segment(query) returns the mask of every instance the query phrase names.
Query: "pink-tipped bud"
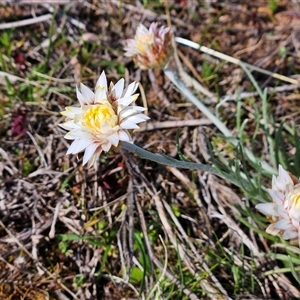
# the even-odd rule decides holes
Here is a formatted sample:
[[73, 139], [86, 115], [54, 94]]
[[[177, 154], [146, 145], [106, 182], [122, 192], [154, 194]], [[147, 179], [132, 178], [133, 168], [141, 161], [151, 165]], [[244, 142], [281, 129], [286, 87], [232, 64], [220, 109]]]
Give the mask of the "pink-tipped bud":
[[163, 27], [165, 26], [158, 27], [156, 23], [151, 23], [149, 31], [144, 25], [140, 24], [136, 32], [135, 38], [126, 40], [125, 56], [134, 58], [133, 60], [137, 66], [144, 70], [158, 68], [162, 69], [167, 63], [172, 52], [171, 38], [172, 36], [170, 27]]

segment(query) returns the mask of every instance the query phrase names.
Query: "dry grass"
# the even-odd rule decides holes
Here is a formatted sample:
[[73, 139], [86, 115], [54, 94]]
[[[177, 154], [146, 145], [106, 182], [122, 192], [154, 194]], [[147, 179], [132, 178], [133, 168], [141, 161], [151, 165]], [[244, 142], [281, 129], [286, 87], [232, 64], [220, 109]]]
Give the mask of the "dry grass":
[[[135, 144], [155, 153], [162, 150], [171, 157], [179, 158], [175, 132], [180, 128], [178, 140], [182, 154], [191, 161], [210, 164], [212, 160], [206, 137], [212, 142], [215, 155], [228, 161], [236, 156], [234, 148], [202, 114], [183, 98], [161, 71], [141, 71], [136, 69], [131, 61], [123, 56], [123, 40], [133, 37], [139, 21], [148, 26], [150, 22], [171, 23], [176, 36], [186, 38], [258, 67], [298, 80], [300, 6], [294, 1], [228, 1], [222, 4], [194, 0], [178, 1], [97, 1], [61, 1], [61, 5], [22, 0], [17, 4], [0, 3], [0, 214], [0, 299], [246, 299], [298, 299], [300, 295], [298, 276], [300, 262], [295, 248], [289, 248], [278, 239], [264, 235], [266, 220], [255, 211], [254, 206], [263, 193], [250, 194], [207, 172], [168, 167], [144, 160], [123, 150], [103, 155], [98, 170], [82, 168], [79, 157], [65, 155], [69, 143], [63, 138], [64, 131], [57, 126], [63, 119], [59, 113], [67, 105], [76, 103], [75, 85], [81, 81], [92, 87], [103, 69], [114, 83], [122, 76], [127, 82], [140, 81], [143, 93], [138, 101], [147, 105], [151, 119], [135, 137]], [[262, 103], [250, 80], [238, 66], [183, 46], [177, 47], [182, 69], [201, 83], [202, 87], [193, 85], [197, 94], [218, 116], [244, 145], [276, 169], [278, 161], [287, 167], [297, 152], [291, 130], [299, 131], [299, 87], [258, 72], [252, 74], [261, 88], [269, 87], [267, 126], [258, 118]], [[267, 138], [273, 138], [284, 117], [285, 130], [282, 134], [283, 143], [274, 148], [279, 158], [273, 160]], [[290, 163], [290, 170], [299, 177], [300, 165]], [[261, 182], [269, 187], [271, 178], [266, 173]], [[249, 173], [255, 177], [257, 170], [249, 164]], [[248, 119], [241, 135], [241, 122]], [[279, 4], [272, 12], [271, 2]], [[182, 79], [190, 84], [189, 76]]]

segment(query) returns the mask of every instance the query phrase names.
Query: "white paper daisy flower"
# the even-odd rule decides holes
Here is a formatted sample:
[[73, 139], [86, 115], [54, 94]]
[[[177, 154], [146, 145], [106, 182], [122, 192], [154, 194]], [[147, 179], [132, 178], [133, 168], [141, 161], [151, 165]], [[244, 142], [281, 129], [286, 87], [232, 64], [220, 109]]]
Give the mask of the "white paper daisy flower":
[[277, 177], [273, 175], [272, 188], [267, 190], [272, 199], [273, 203], [263, 203], [256, 205], [256, 209], [262, 213], [267, 215], [272, 224], [267, 227], [266, 232], [275, 236], [277, 235], [281, 237], [285, 240], [290, 240], [291, 244], [296, 244], [300, 246], [300, 180], [285, 170], [279, 164], [279, 173]]
[[66, 154], [76, 154], [84, 151], [83, 162], [83, 166], [87, 163], [90, 168], [97, 160], [102, 152], [107, 152], [119, 146], [123, 140], [132, 143], [131, 130], [140, 128], [137, 124], [150, 119], [142, 112], [146, 109], [142, 107], [133, 105], [139, 94], [134, 94], [139, 84], [134, 81], [124, 90], [124, 79], [120, 79], [115, 85], [111, 82], [108, 89], [106, 76], [103, 71], [96, 84], [95, 92], [91, 91], [86, 85], [80, 83], [80, 88], [76, 87], [77, 95], [80, 107], [70, 106], [65, 108], [65, 111], [60, 113], [70, 119], [59, 126], [69, 131], [65, 136], [65, 138], [73, 141]]

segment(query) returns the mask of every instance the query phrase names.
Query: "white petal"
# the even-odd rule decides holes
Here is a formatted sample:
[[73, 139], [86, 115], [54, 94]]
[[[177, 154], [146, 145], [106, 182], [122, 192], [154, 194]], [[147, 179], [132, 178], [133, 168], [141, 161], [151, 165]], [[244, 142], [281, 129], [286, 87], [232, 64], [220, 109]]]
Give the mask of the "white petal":
[[70, 130], [78, 128], [79, 126], [72, 121], [74, 120], [71, 120], [64, 123], [60, 124], [57, 124], [64, 129], [66, 130]]
[[119, 137], [117, 133], [115, 133], [107, 137], [107, 138], [111, 143], [113, 146], [117, 147], [119, 143]]
[[131, 107], [127, 107], [129, 108], [136, 111], [141, 112], [145, 111], [146, 109], [144, 107], [140, 106], [129, 106]]
[[125, 109], [127, 110], [121, 110], [123, 111], [119, 113], [119, 116], [120, 120], [123, 120], [131, 116], [136, 114], [137, 112], [133, 110], [129, 109]]
[[82, 113], [81, 108], [72, 106], [69, 106], [64, 109], [66, 110], [61, 112], [62, 115], [72, 119], [76, 116], [74, 115], [80, 114]]
[[147, 28], [143, 28], [141, 25], [143, 24], [140, 24], [140, 25], [137, 29], [134, 40], [135, 40], [135, 42], [138, 40], [140, 40], [140, 37], [147, 35], [148, 35], [148, 30]]
[[112, 92], [114, 96], [118, 99], [121, 98], [123, 92], [124, 86], [124, 80], [123, 78], [119, 80], [116, 84], [111, 92]]
[[131, 56], [135, 55], [139, 54], [139, 52], [137, 48], [136, 49], [136, 44], [135, 40], [131, 39], [126, 41], [127, 45], [124, 49], [126, 52], [123, 54], [127, 57], [133, 57]]
[[76, 87], [76, 91], [77, 99], [78, 99], [81, 106], [86, 105], [85, 99], [79, 90], [77, 86]]
[[135, 123], [128, 121], [130, 120], [126, 120], [124, 121], [120, 124], [120, 125], [122, 129], [137, 129], [140, 127], [135, 124]]
[[127, 130], [121, 130], [118, 132], [119, 138], [119, 140], [124, 141], [131, 142], [132, 140], [131, 136]]
[[73, 130], [72, 130], [68, 133], [65, 135], [66, 140], [67, 139], [88, 139], [92, 140], [92, 135], [88, 132], [84, 131], [80, 128], [78, 128]]
[[267, 191], [275, 203], [280, 206], [284, 206], [283, 205], [285, 198], [284, 194], [283, 194], [280, 192], [276, 190], [272, 189], [267, 189]]
[[104, 90], [107, 92], [107, 79], [104, 71], [103, 71], [100, 76], [96, 84], [96, 91], [97, 89]]
[[273, 176], [272, 181], [272, 189], [275, 189], [279, 191], [284, 192], [286, 189], [287, 184], [293, 184], [291, 177], [290, 177], [288, 172], [285, 170], [283, 168], [280, 164], [279, 166], [279, 172], [278, 170], [279, 175], [277, 177]]
[[279, 166], [279, 176], [278, 176], [280, 181], [282, 182], [289, 183], [293, 183], [293, 182], [288, 172], [280, 165]]
[[138, 124], [136, 123], [139, 123], [143, 122], [149, 119], [149, 117], [143, 114], [137, 114], [139, 115], [134, 115], [127, 118], [128, 121]]
[[297, 205], [295, 205], [289, 210], [289, 214], [291, 218], [298, 222], [300, 221], [300, 213], [299, 209]]
[[287, 213], [286, 209], [282, 206], [277, 206], [276, 209], [278, 213], [278, 215], [279, 215], [283, 218], [290, 220], [289, 214]]
[[147, 35], [148, 31], [147, 27], [146, 27], [141, 23], [140, 23], [137, 29], [137, 33], [145, 34], [146, 33]]
[[108, 140], [107, 142], [101, 145], [101, 146], [103, 150], [103, 151], [108, 152], [111, 148], [111, 142]]
[[279, 216], [276, 210], [276, 204], [274, 203], [259, 203], [254, 207], [262, 213], [266, 215], [275, 216]]
[[81, 112], [81, 108], [80, 107], [72, 106], [68, 106], [67, 105], [66, 110], [71, 112], [75, 114], [80, 114]]
[[124, 91], [122, 97], [126, 97], [130, 96], [135, 92], [139, 85], [139, 83], [135, 82], [131, 83]]
[[172, 29], [169, 27], [167, 27], [163, 29], [163, 28], [162, 26], [163, 31], [162, 34], [164, 35], [170, 31]]
[[129, 96], [125, 96], [127, 97], [123, 97], [117, 100], [117, 104], [120, 105], [127, 106], [136, 100], [137, 97]]
[[85, 103], [89, 105], [89, 104], [93, 104], [94, 102], [95, 94], [85, 85], [81, 83], [80, 86], [81, 93], [84, 99], [85, 99]]
[[86, 147], [83, 159], [83, 165], [85, 165], [91, 158], [95, 153], [95, 152], [99, 146], [99, 144], [97, 143], [93, 143], [91, 144], [87, 147]]
[[82, 151], [92, 143], [93, 143], [93, 140], [89, 139], [77, 139], [73, 141], [73, 142], [70, 146], [67, 152], [67, 154], [76, 154]]
[[296, 229], [292, 230], [287, 230], [283, 233], [282, 237], [284, 240], [288, 240], [291, 239], [296, 238], [298, 237], [298, 233]]
[[274, 228], [282, 230], [288, 230], [294, 228], [294, 227], [289, 220], [285, 219], [281, 219], [281, 220], [275, 223], [274, 224]]
[[87, 169], [88, 168], [89, 168], [94, 165], [94, 163], [98, 160], [100, 155], [102, 151], [102, 149], [100, 152], [99, 148], [95, 154], [94, 152], [94, 154], [88, 161]]
[[158, 27], [156, 22], [152, 22], [150, 25], [149, 30], [150, 31], [154, 32], [157, 31]]
[[131, 115], [139, 114], [141, 110], [142, 111], [145, 110], [144, 108], [140, 107], [138, 107], [142, 109], [137, 109], [137, 106], [134, 107], [136, 108], [131, 108], [131, 106], [128, 106], [126, 107], [119, 112], [119, 115], [121, 119], [123, 119]]
[[72, 135], [71, 131], [67, 133], [64, 137], [65, 139], [69, 140], [73, 140], [78, 139], [76, 137]]
[[105, 90], [97, 89], [95, 92], [95, 103], [101, 103], [105, 101], [107, 101], [107, 91]]

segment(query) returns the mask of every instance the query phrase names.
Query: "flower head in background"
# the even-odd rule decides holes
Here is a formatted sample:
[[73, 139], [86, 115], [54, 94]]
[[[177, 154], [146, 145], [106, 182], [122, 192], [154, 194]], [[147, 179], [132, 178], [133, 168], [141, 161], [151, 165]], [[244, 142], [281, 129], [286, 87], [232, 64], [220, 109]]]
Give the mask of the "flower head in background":
[[300, 180], [285, 170], [279, 164], [279, 176], [273, 176], [272, 184], [272, 188], [267, 190], [272, 199], [272, 203], [263, 203], [256, 205], [256, 209], [262, 213], [267, 215], [272, 224], [267, 227], [266, 232], [275, 236], [277, 235], [281, 237], [285, 240], [290, 240], [291, 244], [296, 244], [300, 246]]
[[157, 23], [151, 23], [149, 30], [141, 23], [137, 29], [136, 34], [134, 39], [128, 39], [126, 42], [125, 52], [125, 56], [132, 57], [136, 65], [142, 69], [163, 68], [166, 64], [172, 52], [171, 38], [172, 36], [170, 27], [163, 27], [165, 26], [158, 27]]
[[65, 138], [73, 141], [66, 154], [76, 154], [84, 151], [83, 166], [87, 163], [90, 168], [99, 157], [102, 152], [107, 152], [113, 148], [119, 146], [120, 142], [125, 141], [132, 143], [131, 130], [139, 128], [137, 124], [150, 119], [142, 112], [146, 109], [142, 107], [132, 105], [139, 95], [134, 93], [138, 87], [138, 83], [133, 82], [124, 90], [124, 79], [120, 79], [115, 85], [111, 82], [108, 89], [106, 76], [103, 71], [96, 84], [95, 93], [82, 83], [79, 90], [76, 86], [77, 97], [81, 107], [70, 106], [65, 108], [65, 111], [61, 112], [62, 115], [66, 116], [69, 120], [59, 126], [69, 131], [65, 136]]

